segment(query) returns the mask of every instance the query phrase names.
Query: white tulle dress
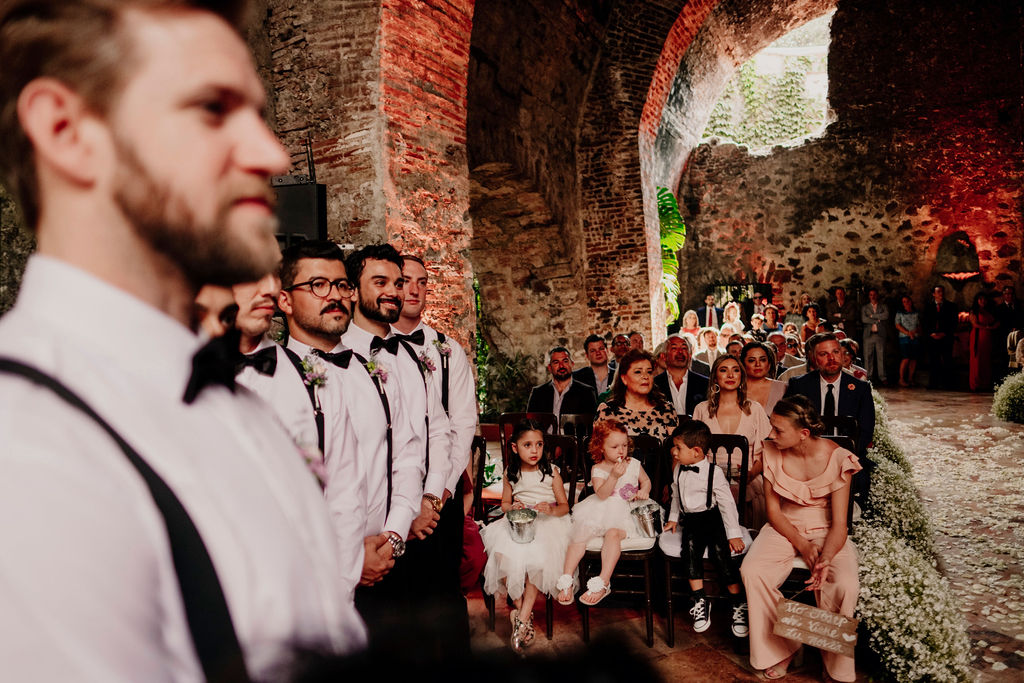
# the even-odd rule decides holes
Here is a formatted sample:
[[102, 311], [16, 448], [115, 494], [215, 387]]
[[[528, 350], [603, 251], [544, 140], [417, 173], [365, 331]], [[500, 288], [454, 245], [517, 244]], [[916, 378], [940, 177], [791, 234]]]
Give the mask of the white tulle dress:
[[[558, 592], [554, 585], [562, 573], [571, 526], [570, 517], [566, 515], [559, 517], [539, 513], [534, 523], [536, 530], [534, 540], [529, 543], [518, 543], [512, 539], [510, 527], [504, 516], [481, 529], [481, 535], [488, 557], [484, 572], [484, 591], [490, 594], [502, 594], [506, 592], [514, 601], [523, 594], [527, 577], [543, 593], [554, 595]], [[555, 503], [551, 475], [542, 476], [539, 470], [522, 472], [513, 487], [513, 497], [531, 508], [541, 502]]]
[[[641, 468], [639, 460], [631, 457], [625, 472], [616, 483], [616, 489], [604, 500], [595, 494], [590, 495], [575, 505], [572, 512], [573, 524], [571, 539], [575, 542], [587, 540], [596, 536], [603, 536], [609, 529], [620, 529], [626, 532], [628, 538], [640, 535], [632, 514], [630, 502], [639, 489], [639, 475]], [[603, 471], [594, 467], [592, 479], [598, 479], [595, 484], [600, 487]]]

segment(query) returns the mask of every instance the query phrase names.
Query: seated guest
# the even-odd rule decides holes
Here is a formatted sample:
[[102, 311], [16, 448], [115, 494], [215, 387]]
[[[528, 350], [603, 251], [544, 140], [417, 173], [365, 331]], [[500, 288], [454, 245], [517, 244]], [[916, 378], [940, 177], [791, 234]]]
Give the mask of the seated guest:
[[710, 293], [705, 296], [705, 305], [698, 309], [697, 313], [700, 325], [704, 327], [710, 327], [718, 329], [723, 322], [724, 313], [723, 309], [715, 305], [715, 299], [713, 294]]
[[781, 330], [783, 334], [787, 336], [791, 335], [799, 337], [799, 329], [796, 323], [790, 322], [785, 322], [782, 326]]
[[706, 375], [699, 374], [691, 369], [692, 346], [684, 336], [673, 335], [666, 341], [665, 356], [666, 372], [656, 377], [654, 383], [664, 396], [670, 398], [678, 415], [691, 415], [696, 405], [705, 399], [707, 393], [708, 379]]
[[547, 367], [552, 377], [551, 381], [533, 388], [528, 401], [527, 412], [541, 412], [554, 413], [556, 417], [562, 414], [594, 414], [596, 407], [596, 395], [593, 387], [585, 383], [574, 381], [572, 374], [573, 364], [570, 353], [565, 347], [554, 347], [549, 352], [549, 362]]
[[843, 363], [843, 370], [857, 378], [864, 381], [868, 381], [868, 374], [865, 368], [855, 364], [858, 351], [858, 345], [855, 340], [847, 338], [841, 338], [839, 341], [844, 350]]
[[760, 313], [754, 313], [751, 317], [751, 328], [748, 333], [757, 341], [765, 341], [767, 338], [767, 333], [764, 329], [765, 317]]
[[645, 340], [643, 334], [637, 331], [633, 331], [629, 333], [629, 341], [630, 349], [641, 350], [645, 350]]
[[726, 346], [726, 354], [738, 359], [740, 357], [743, 345], [742, 337], [738, 338], [734, 337]]
[[794, 360], [803, 361], [803, 350], [801, 341], [797, 335], [786, 335], [786, 342], [787, 356]]
[[700, 329], [699, 320], [696, 311], [690, 309], [685, 312], [682, 317], [681, 322], [680, 332], [696, 336]]
[[759, 403], [764, 407], [766, 413], [770, 413], [776, 403], [784, 396], [786, 388], [785, 382], [771, 379], [770, 375], [776, 366], [774, 359], [774, 347], [769, 344], [757, 341], [748, 343], [742, 348], [740, 358], [747, 375], [747, 394], [750, 399]]
[[736, 301], [731, 301], [723, 308], [723, 328], [727, 323], [734, 330], [738, 332], [742, 332], [745, 326], [740, 317], [740, 306]]
[[732, 338], [736, 331], [731, 324], [723, 324], [719, 331], [717, 344], [719, 353], [725, 353], [727, 345]]
[[781, 332], [770, 332], [768, 335], [768, 342], [774, 346], [776, 351], [776, 363], [777, 369], [775, 375], [776, 377], [782, 374], [788, 368], [793, 367], [802, 363], [801, 359], [790, 356], [787, 351], [786, 338]]
[[698, 336], [698, 351], [695, 357], [698, 360], [710, 366], [721, 352], [718, 348], [718, 333], [717, 329], [709, 327], [703, 328]]
[[760, 476], [761, 470], [762, 441], [767, 438], [771, 429], [767, 414], [760, 404], [749, 399], [747, 392], [745, 371], [738, 359], [724, 355], [715, 360], [709, 379], [708, 399], [694, 408], [693, 418], [707, 424], [713, 434], [738, 434], [747, 437], [750, 448], [746, 502], [751, 505], [754, 529], [764, 523], [764, 495]]
[[611, 398], [597, 408], [597, 420], [615, 420], [624, 425], [629, 435], [648, 434], [662, 441], [668, 437], [677, 424], [677, 413], [673, 406], [654, 385], [653, 377], [654, 360], [649, 353], [638, 350], [631, 350], [621, 360], [613, 382]]
[[763, 328], [768, 334], [774, 331], [781, 331], [781, 324], [779, 320], [779, 308], [773, 304], [766, 304], [764, 311], [765, 320]]
[[604, 393], [608, 389], [614, 370], [614, 363], [609, 361], [607, 347], [603, 338], [595, 334], [591, 334], [586, 339], [584, 343], [585, 356], [588, 362], [587, 366], [575, 371], [573, 375], [574, 380], [595, 388], [597, 395]]
[[613, 336], [611, 344], [611, 350], [614, 358], [611, 362], [616, 365], [630, 348], [630, 341], [628, 336], [624, 334], [617, 334]]
[[813, 336], [808, 342], [808, 356], [813, 358], [815, 370], [789, 381], [786, 397], [802, 395], [808, 398], [814, 411], [824, 417], [835, 416], [850, 416], [857, 420], [859, 433], [856, 440], [857, 454], [865, 470], [855, 478], [854, 494], [863, 501], [869, 487], [870, 462], [866, 457], [866, 451], [873, 437], [875, 422], [875, 409], [869, 384], [842, 371], [843, 349], [834, 334], [825, 333]]
[[655, 360], [655, 365], [654, 369], [655, 377], [659, 377], [665, 373], [667, 368], [664, 356], [665, 348], [666, 350], [667, 340], [661, 343], [653, 350], [652, 355]]
[[800, 340], [805, 343], [807, 339], [817, 333], [817, 329], [822, 320], [820, 313], [820, 309], [817, 304], [812, 303], [807, 306], [805, 315], [807, 319], [800, 329]]
[[[851, 476], [861, 468], [853, 454], [820, 437], [825, 426], [805, 397], [794, 397], [780, 401], [771, 417], [772, 439], [764, 444], [764, 488], [768, 523], [761, 530], [746, 556], [740, 569], [749, 605], [749, 642], [751, 666], [763, 672], [760, 677], [772, 680], [784, 677], [790, 662], [800, 648], [800, 643], [773, 634], [778, 601], [782, 596], [778, 589], [791, 571], [793, 558], [800, 555], [812, 571], [808, 588], [813, 589], [819, 608], [853, 618], [859, 590], [857, 554], [847, 535], [847, 513], [851, 488]], [[854, 659], [821, 650], [827, 680], [852, 682], [856, 680]]]

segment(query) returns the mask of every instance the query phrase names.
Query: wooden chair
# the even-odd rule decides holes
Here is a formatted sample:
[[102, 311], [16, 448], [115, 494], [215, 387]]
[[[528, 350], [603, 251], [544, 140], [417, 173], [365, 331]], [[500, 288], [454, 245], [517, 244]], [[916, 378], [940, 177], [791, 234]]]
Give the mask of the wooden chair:
[[[616, 595], [628, 595], [643, 598], [646, 631], [645, 644], [653, 648], [652, 561], [655, 555], [656, 538], [627, 538], [622, 545], [623, 549], [610, 582], [613, 587], [612, 592]], [[645, 435], [634, 436], [632, 456], [640, 460], [652, 483], [651, 493], [662, 490], [661, 474], [664, 469], [660, 464], [668, 457], [669, 441], [667, 446], [656, 438]], [[599, 571], [601, 559], [600, 549], [603, 539], [598, 538], [590, 541], [580, 565], [580, 575], [596, 575]], [[577, 601], [580, 607], [584, 642], [590, 642], [590, 607]]]
[[[574, 437], [562, 435], [546, 435], [544, 442], [545, 451], [553, 465], [557, 466], [561, 473], [563, 480], [571, 490], [575, 485], [578, 457], [577, 443]], [[546, 636], [549, 641], [553, 637], [553, 631], [554, 600], [551, 595], [545, 595]], [[484, 601], [488, 611], [488, 630], [495, 631], [495, 597], [483, 592]], [[568, 501], [570, 514], [573, 506], [573, 498], [570, 494]], [[500, 519], [493, 523], [503, 523]]]
[[[856, 444], [859, 436], [859, 425], [857, 419], [851, 416], [838, 416], [824, 417], [823, 415], [822, 420], [826, 427], [825, 433], [822, 435], [827, 437], [834, 436], [846, 436]], [[856, 446], [851, 451], [856, 453]]]
[[[709, 447], [709, 453], [713, 464], [720, 467], [725, 474], [736, 499], [740, 525], [746, 528], [747, 520], [747, 507], [745, 503], [750, 447], [747, 439], [744, 435], [721, 434], [713, 434]], [[674, 597], [690, 594], [687, 580], [675, 581], [674, 569], [683, 563], [681, 558], [663, 553], [666, 582], [666, 644], [670, 647], [674, 647]], [[709, 594], [708, 585], [718, 585], [718, 579], [714, 566], [705, 553], [705, 592]]]
[[479, 428], [480, 434], [473, 439], [472, 446], [472, 456], [474, 465], [474, 499], [473, 503], [474, 519], [485, 523], [494, 517], [494, 510], [500, 506], [501, 495], [483, 487], [487, 462], [487, 442], [500, 442], [499, 435], [499, 428], [498, 424], [480, 423]]
[[558, 430], [560, 434], [571, 436], [575, 438], [577, 442], [578, 449], [583, 446], [583, 441], [593, 433], [594, 415], [590, 414], [563, 413], [559, 415], [559, 425]]
[[517, 424], [526, 419], [532, 419], [539, 423], [546, 433], [556, 433], [558, 425], [557, 417], [553, 413], [515, 412], [513, 413], [502, 413], [499, 417], [498, 423], [499, 429], [499, 440], [501, 447], [503, 461], [507, 466], [510, 450], [510, 440], [512, 432]]

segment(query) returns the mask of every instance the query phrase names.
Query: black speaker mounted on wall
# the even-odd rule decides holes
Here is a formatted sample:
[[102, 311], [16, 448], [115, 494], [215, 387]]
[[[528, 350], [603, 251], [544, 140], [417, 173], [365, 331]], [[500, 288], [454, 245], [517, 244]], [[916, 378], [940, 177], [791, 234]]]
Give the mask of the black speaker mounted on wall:
[[326, 240], [327, 234], [326, 186], [316, 182], [315, 171], [312, 153], [311, 142], [307, 137], [306, 144], [307, 165], [309, 169], [309, 175], [294, 175], [273, 177], [271, 183], [277, 195], [276, 215], [279, 221], [277, 237], [282, 249], [304, 240]]

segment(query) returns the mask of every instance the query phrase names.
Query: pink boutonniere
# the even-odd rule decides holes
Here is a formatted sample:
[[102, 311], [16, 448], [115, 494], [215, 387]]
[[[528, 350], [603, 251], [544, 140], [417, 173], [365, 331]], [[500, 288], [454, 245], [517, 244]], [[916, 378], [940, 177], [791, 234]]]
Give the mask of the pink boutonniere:
[[418, 354], [418, 358], [420, 362], [422, 368], [427, 372], [432, 373], [436, 371], [436, 367], [433, 362], [428, 355], [424, 349]]
[[451, 355], [451, 348], [447, 341], [442, 342], [438, 339], [434, 339], [432, 343], [436, 348], [441, 356], [447, 357]]

